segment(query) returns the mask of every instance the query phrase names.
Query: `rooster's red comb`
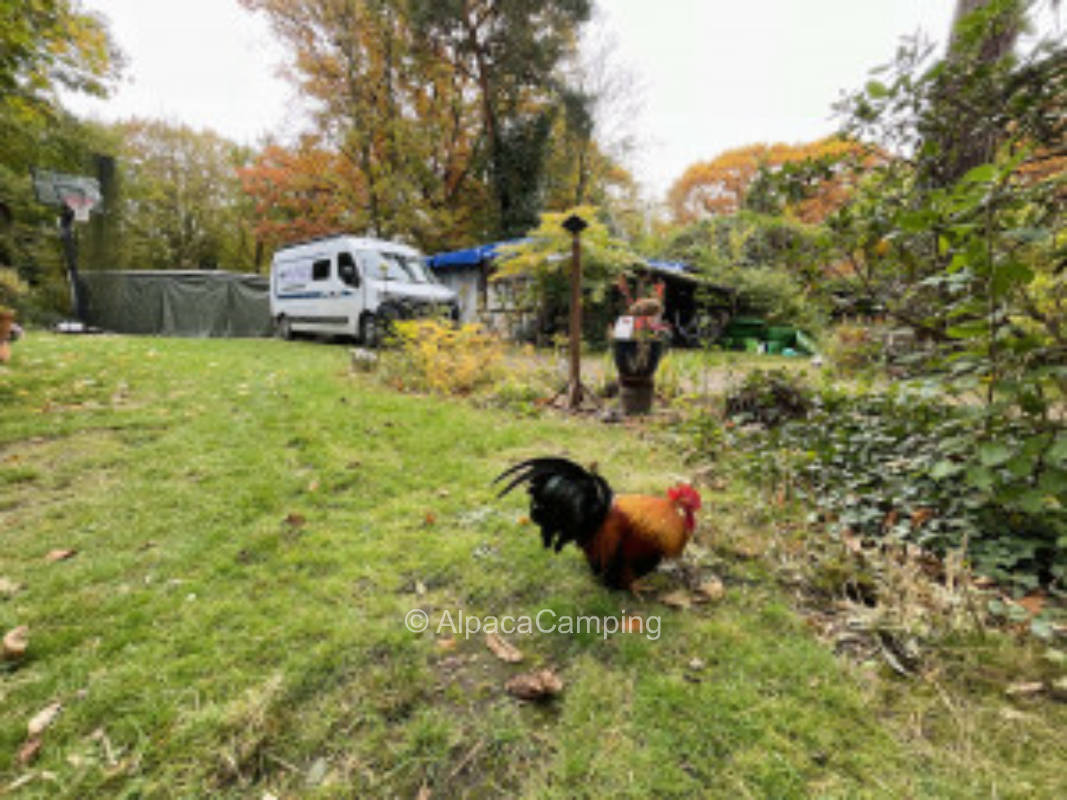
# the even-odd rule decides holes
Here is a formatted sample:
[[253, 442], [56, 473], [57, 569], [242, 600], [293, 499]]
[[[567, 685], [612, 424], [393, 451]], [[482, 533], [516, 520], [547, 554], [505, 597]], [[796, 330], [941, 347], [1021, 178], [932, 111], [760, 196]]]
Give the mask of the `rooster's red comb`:
[[685, 483], [680, 483], [667, 491], [670, 500], [679, 502], [695, 511], [700, 509], [702, 502], [700, 494], [690, 485]]

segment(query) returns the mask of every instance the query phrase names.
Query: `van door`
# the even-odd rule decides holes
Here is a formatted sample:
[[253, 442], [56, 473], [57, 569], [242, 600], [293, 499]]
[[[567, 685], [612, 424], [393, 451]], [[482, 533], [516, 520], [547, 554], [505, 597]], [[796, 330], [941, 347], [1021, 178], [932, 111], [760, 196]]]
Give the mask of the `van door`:
[[345, 319], [339, 308], [339, 291], [332, 258], [329, 254], [321, 253], [313, 257], [311, 265], [311, 278], [308, 295], [311, 300], [303, 317], [306, 329], [322, 333], [333, 333]]
[[355, 259], [350, 251], [342, 251], [337, 254], [337, 277], [340, 284], [340, 291], [346, 316], [345, 332], [354, 336], [359, 335], [359, 321], [362, 310], [365, 306], [364, 295], [366, 284], [361, 275]]

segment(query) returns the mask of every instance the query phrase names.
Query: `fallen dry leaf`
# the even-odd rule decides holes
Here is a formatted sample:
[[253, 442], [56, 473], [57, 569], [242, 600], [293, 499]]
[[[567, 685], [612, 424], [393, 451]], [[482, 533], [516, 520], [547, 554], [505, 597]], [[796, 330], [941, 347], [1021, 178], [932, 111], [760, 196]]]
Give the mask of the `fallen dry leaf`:
[[1009, 721], [1017, 721], [1024, 722], [1031, 719], [1031, 715], [1009, 707], [1004, 707], [999, 712], [1002, 719]]
[[54, 702], [40, 711], [31, 718], [27, 724], [28, 735], [31, 738], [38, 736], [46, 729], [50, 726], [62, 710], [62, 704], [58, 702]]
[[27, 765], [36, 759], [42, 746], [42, 740], [38, 737], [31, 737], [25, 741], [18, 751], [17, 758], [18, 762], [22, 765]]
[[1044, 607], [1046, 600], [1046, 596], [1040, 592], [1035, 592], [1015, 600], [1014, 602], [1026, 609], [1031, 616], [1035, 616], [1039, 614]]
[[454, 638], [446, 638], [442, 639], [437, 639], [436, 646], [438, 650], [446, 652], [454, 650], [457, 646], [457, 640]]
[[698, 602], [717, 601], [723, 598], [725, 594], [725, 587], [720, 578], [713, 577], [700, 584], [697, 590], [697, 594], [695, 598]]
[[13, 661], [20, 659], [24, 656], [29, 642], [28, 636], [29, 630], [28, 626], [23, 625], [15, 628], [10, 631], [3, 637], [2, 644], [2, 660]]
[[685, 610], [690, 608], [692, 603], [691, 599], [688, 593], [683, 590], [675, 590], [658, 598], [660, 602], [670, 607]]
[[1020, 682], [1009, 685], [1005, 690], [1005, 694], [1012, 697], [1025, 697], [1034, 695], [1040, 693], [1044, 688], [1043, 682], [1037, 681], [1035, 682]]
[[5, 599], [13, 597], [24, 589], [24, 585], [11, 580], [0, 575], [0, 598]]
[[53, 549], [46, 554], [45, 559], [48, 563], [55, 563], [69, 559], [76, 555], [78, 551], [75, 549]]
[[850, 529], [845, 529], [841, 534], [842, 541], [847, 549], [852, 553], [856, 555], [862, 554], [863, 550], [862, 540]]
[[505, 689], [512, 695], [523, 700], [541, 700], [553, 697], [561, 692], [563, 688], [563, 683], [550, 668], [518, 675], [508, 681], [505, 685]]
[[106, 763], [110, 767], [114, 768], [119, 764], [112, 744], [103, 727], [98, 727], [89, 736], [90, 741], [98, 743], [103, 751]]
[[926, 507], [921, 507], [912, 512], [910, 517], [910, 521], [913, 529], [920, 527], [928, 521], [934, 516], [934, 509]]
[[296, 528], [301, 527], [306, 524], [306, 518], [302, 515], [294, 512], [290, 512], [283, 521], [290, 526]]
[[12, 793], [37, 779], [37, 776], [35, 772], [30, 771], [25, 773], [13, 781], [5, 787], [0, 792], [6, 791], [8, 793]]
[[485, 635], [485, 643], [489, 650], [499, 659], [508, 663], [518, 663], [522, 661], [524, 657], [520, 650], [494, 633], [490, 633]]

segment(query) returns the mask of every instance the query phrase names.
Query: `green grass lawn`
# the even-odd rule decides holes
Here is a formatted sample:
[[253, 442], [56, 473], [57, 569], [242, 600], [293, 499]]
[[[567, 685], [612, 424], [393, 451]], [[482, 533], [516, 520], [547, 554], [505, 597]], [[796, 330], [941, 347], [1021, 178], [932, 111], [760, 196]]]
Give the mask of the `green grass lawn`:
[[[690, 567], [723, 577], [728, 591], [721, 602], [681, 610], [596, 586], [573, 547], [556, 558], [543, 551], [518, 494], [496, 502], [488, 484], [500, 470], [524, 456], [561, 453], [592, 462], [619, 488], [658, 491], [687, 471], [668, 441], [645, 430], [549, 416], [521, 419], [461, 402], [396, 393], [349, 371], [347, 348], [306, 342], [174, 340], [36, 335], [17, 344], [11, 365], [0, 373], [0, 576], [25, 588], [0, 603], [0, 632], [28, 624], [31, 644], [23, 661], [0, 665], [0, 789], [18, 797], [415, 797], [424, 786], [436, 797], [1058, 797], [1067, 787], [1063, 705], [1005, 700], [999, 679], [1005, 665], [1036, 656], [1000, 636], [960, 644], [959, 658], [938, 679], [904, 683], [874, 665], [852, 665], [816, 639], [762, 558], [742, 558], [728, 543], [765, 534], [762, 502], [742, 485], [708, 492]], [[409, 633], [402, 620], [415, 607], [427, 611], [433, 627], [442, 615], [631, 614], [661, 618], [660, 635], [533, 634], [509, 637], [527, 656], [520, 666], [502, 663], [480, 637]], [[503, 690], [509, 677], [538, 665], [554, 668], [566, 685], [561, 695], [548, 704], [520, 703]], [[18, 763], [30, 717], [55, 701], [64, 705], [30, 765]], [[78, 550], [69, 560], [49, 564], [45, 555], [58, 547]]]

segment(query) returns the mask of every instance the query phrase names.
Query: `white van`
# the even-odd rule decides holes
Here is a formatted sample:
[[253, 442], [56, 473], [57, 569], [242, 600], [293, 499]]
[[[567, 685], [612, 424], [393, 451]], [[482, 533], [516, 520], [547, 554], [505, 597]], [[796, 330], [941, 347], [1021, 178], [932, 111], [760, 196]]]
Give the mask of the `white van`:
[[345, 235], [335, 235], [297, 243], [278, 250], [273, 257], [270, 286], [270, 312], [278, 335], [287, 339], [297, 332], [357, 336], [364, 344], [377, 345], [383, 322], [439, 313], [458, 319], [458, 302], [455, 292], [439, 284], [432, 278], [421, 254], [415, 249], [389, 241]]

